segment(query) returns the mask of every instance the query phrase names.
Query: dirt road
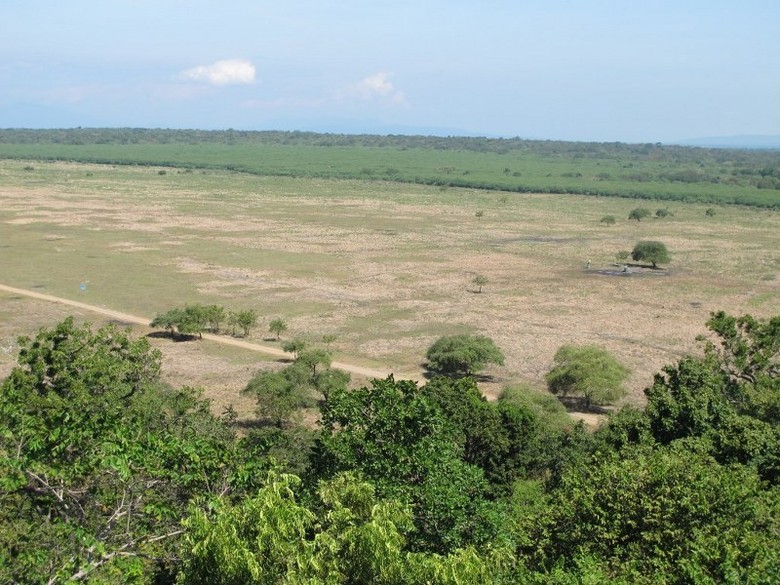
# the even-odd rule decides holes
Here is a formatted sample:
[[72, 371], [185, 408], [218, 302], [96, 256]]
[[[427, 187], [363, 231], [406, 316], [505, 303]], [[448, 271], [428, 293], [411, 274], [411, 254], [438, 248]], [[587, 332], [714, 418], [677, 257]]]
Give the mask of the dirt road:
[[[113, 318], [125, 322], [145, 326], [149, 326], [150, 318], [125, 313], [69, 299], [0, 284], [0, 291], [36, 299], [75, 307]], [[266, 354], [275, 357], [281, 357], [290, 358], [289, 354], [276, 347], [259, 344], [239, 339], [204, 333], [203, 339], [248, 350]], [[350, 373], [371, 378], [385, 378], [392, 373], [388, 370], [379, 370], [333, 361], [331, 366]], [[400, 378], [417, 376], [399, 376]]]

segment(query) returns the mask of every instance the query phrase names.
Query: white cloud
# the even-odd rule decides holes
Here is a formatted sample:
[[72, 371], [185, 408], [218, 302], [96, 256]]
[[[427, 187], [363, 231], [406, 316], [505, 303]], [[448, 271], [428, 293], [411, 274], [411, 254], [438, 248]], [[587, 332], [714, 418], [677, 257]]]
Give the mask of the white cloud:
[[369, 76], [358, 82], [353, 84], [347, 88], [346, 95], [352, 97], [357, 97], [364, 100], [381, 99], [386, 99], [398, 104], [406, 104], [406, 99], [404, 93], [396, 88], [390, 80], [390, 74], [384, 72], [380, 72]]
[[202, 65], [183, 71], [179, 76], [185, 79], [204, 82], [209, 84], [221, 86], [239, 84], [249, 84], [254, 82], [256, 73], [255, 67], [249, 60], [232, 59], [234, 60], [221, 60], [209, 65]]

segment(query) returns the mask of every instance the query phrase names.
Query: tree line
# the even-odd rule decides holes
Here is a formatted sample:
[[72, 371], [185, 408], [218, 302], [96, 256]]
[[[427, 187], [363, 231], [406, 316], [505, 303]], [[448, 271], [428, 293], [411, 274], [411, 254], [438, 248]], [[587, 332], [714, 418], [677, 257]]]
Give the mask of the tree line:
[[[110, 325], [96, 330], [68, 319], [19, 342], [18, 364], [0, 386], [0, 581], [12, 583], [200, 583], [205, 584], [402, 583], [776, 583], [780, 572], [780, 316], [767, 320], [713, 313], [699, 355], [683, 357], [656, 374], [643, 409], [624, 407], [593, 433], [565, 418], [553, 398], [521, 388], [507, 388], [495, 403], [483, 398], [470, 368], [444, 360], [440, 365], [449, 369], [423, 384], [391, 377], [355, 388], [324, 359], [308, 359], [304, 350], [286, 367], [258, 372], [243, 391], [257, 398], [259, 423], [236, 435], [233, 413], [214, 417], [198, 389], [169, 387], [160, 381], [160, 352]], [[564, 346], [547, 381], [552, 387], [571, 376], [572, 363], [602, 363], [598, 352]], [[294, 415], [301, 406], [317, 410], [320, 424], [308, 426]], [[485, 364], [503, 359], [485, 339], [477, 339]], [[428, 356], [433, 359], [464, 346], [448, 342]], [[602, 365], [589, 370], [598, 374], [612, 368]]]

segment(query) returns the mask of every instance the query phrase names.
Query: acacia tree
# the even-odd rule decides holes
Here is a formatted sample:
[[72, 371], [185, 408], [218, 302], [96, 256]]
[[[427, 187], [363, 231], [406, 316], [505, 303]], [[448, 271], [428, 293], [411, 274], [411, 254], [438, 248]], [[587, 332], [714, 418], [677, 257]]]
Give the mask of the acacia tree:
[[635, 246], [631, 254], [633, 261], [647, 261], [651, 262], [653, 268], [657, 268], [657, 264], [670, 262], [670, 257], [666, 247], [662, 242], [656, 241], [640, 241]]
[[476, 275], [472, 281], [472, 285], [473, 284], [478, 287], [478, 293], [481, 293], [484, 286], [489, 282], [487, 277], [483, 275]]
[[596, 345], [564, 345], [555, 354], [553, 367], [546, 377], [549, 390], [554, 394], [584, 396], [586, 408], [590, 408], [592, 402], [603, 403], [613, 402], [625, 395], [626, 391], [623, 385], [629, 374], [629, 370], [604, 349]]
[[269, 332], [276, 334], [277, 340], [280, 339], [281, 333], [287, 330], [288, 327], [286, 322], [281, 318], [276, 318], [271, 321], [269, 325]]
[[491, 338], [481, 335], [463, 335], [444, 336], [435, 341], [427, 350], [428, 368], [432, 371], [448, 375], [468, 375], [479, 372], [489, 364], [503, 365], [505, 357], [501, 349], [497, 347]]

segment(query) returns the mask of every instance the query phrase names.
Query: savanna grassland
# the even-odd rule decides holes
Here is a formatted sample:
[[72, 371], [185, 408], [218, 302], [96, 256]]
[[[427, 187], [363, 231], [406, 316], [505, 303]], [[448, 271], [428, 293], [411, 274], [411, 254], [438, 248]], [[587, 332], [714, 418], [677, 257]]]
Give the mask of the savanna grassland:
[[[284, 337], [303, 336], [316, 344], [326, 333], [337, 336], [332, 346], [337, 360], [380, 368], [421, 380], [424, 350], [440, 335], [473, 332], [491, 336], [507, 355], [506, 367], [489, 369], [481, 385], [490, 396], [514, 381], [541, 386], [556, 349], [564, 343], [596, 343], [608, 349], [632, 370], [630, 402], [642, 402], [642, 391], [661, 367], [698, 348], [695, 340], [712, 310], [769, 317], [780, 310], [780, 213], [762, 208], [679, 201], [663, 202], [601, 196], [514, 193], [474, 188], [414, 184], [385, 180], [266, 176], [224, 170], [95, 164], [57, 161], [5, 160], [0, 162], [1, 282], [149, 317], [185, 302], [217, 303], [233, 309], [255, 308], [262, 317], [249, 339], [264, 340], [270, 320], [282, 316], [290, 326]], [[258, 357], [204, 344], [164, 342], [168, 370], [180, 381], [202, 385], [225, 406], [259, 366]], [[0, 297], [3, 341], [50, 323], [50, 312], [72, 313], [4, 295]], [[615, 265], [617, 253], [647, 239], [665, 242], [673, 261], [661, 271], [635, 269], [626, 277]], [[635, 207], [670, 210], [668, 217], [629, 221], [628, 215]], [[480, 294], [472, 282], [478, 274], [488, 279]], [[609, 227], [599, 220], [613, 214], [617, 222]]]

